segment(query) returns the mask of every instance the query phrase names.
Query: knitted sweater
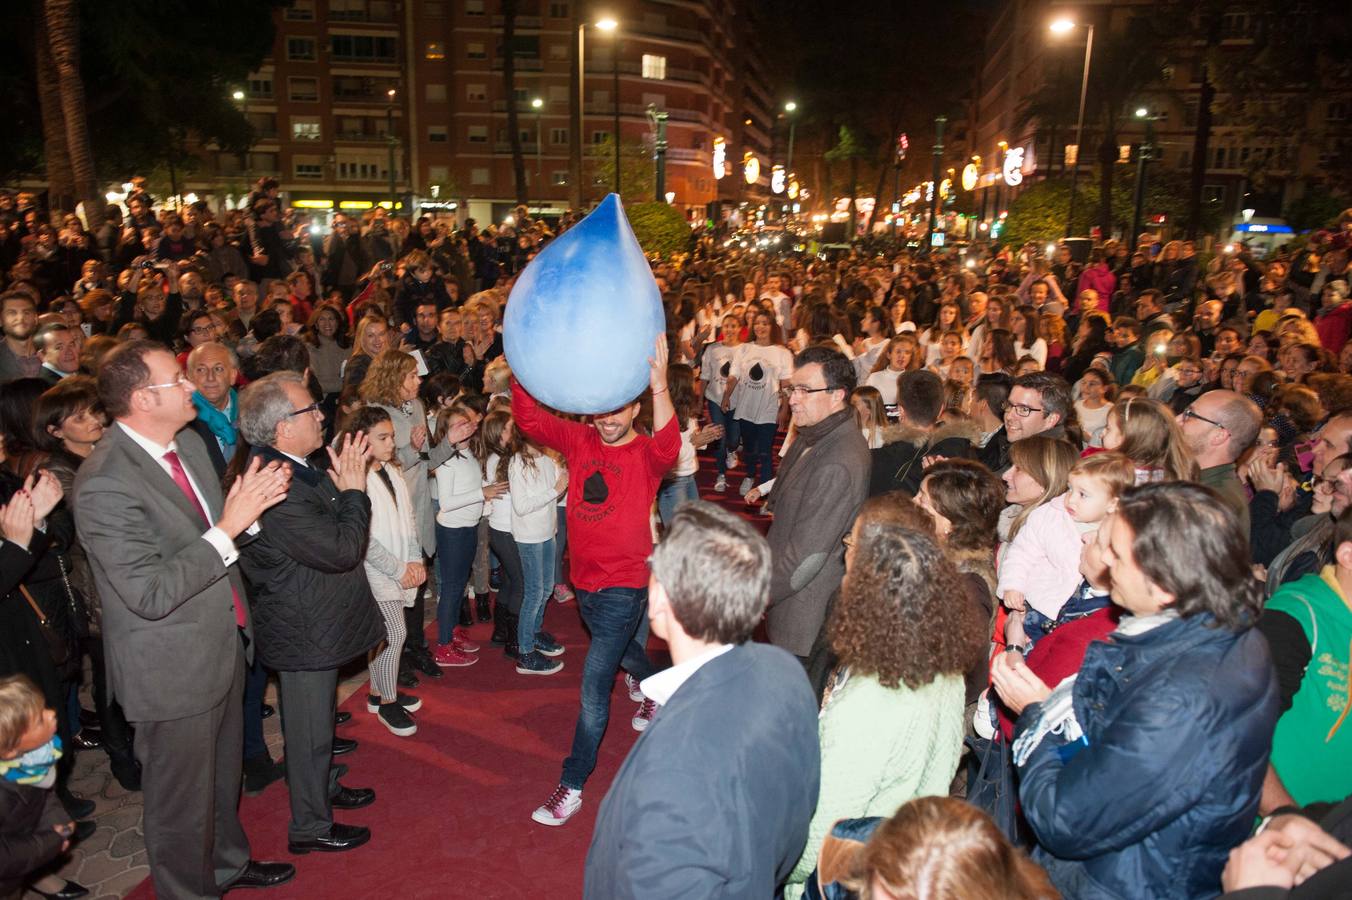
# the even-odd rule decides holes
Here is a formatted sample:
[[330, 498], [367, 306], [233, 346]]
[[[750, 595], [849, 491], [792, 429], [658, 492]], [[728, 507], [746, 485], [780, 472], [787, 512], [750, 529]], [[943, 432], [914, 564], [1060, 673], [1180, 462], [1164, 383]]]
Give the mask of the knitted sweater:
[[786, 886], [785, 900], [795, 900], [803, 895], [805, 881], [816, 866], [821, 844], [835, 822], [843, 818], [870, 816], [890, 817], [901, 805], [918, 796], [946, 796], [957, 766], [963, 739], [964, 681], [960, 674], [942, 675], [917, 689], [883, 687], [873, 675], [853, 674], [832, 691], [819, 718], [822, 774], [819, 800], [809, 828], [807, 845]]

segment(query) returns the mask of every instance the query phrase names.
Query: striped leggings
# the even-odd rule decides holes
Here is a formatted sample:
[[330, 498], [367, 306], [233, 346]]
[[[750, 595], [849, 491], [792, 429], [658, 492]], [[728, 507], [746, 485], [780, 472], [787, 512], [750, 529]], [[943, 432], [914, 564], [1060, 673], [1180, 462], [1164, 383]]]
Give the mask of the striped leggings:
[[407, 633], [406, 629], [403, 604], [396, 602], [376, 602], [385, 623], [387, 635], [386, 643], [370, 660], [369, 665], [371, 692], [383, 698], [394, 699], [397, 695], [397, 680], [400, 657]]

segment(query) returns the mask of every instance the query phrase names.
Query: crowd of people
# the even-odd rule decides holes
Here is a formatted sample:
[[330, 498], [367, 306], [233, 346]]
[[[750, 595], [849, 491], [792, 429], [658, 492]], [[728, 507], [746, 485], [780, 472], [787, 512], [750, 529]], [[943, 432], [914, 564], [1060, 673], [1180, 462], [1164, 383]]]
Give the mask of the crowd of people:
[[[262, 181], [243, 210], [161, 208], [141, 191], [99, 223], [39, 208], [33, 195], [0, 196], [0, 891], [78, 898], [86, 889], [54, 875], [65, 851], [92, 833], [92, 803], [67, 789], [74, 752], [105, 751], [114, 777], [144, 795], [146, 844], [157, 896], [181, 899], [288, 882], [293, 865], [253, 859], [236, 803], [286, 779], [291, 853], [353, 851], [371, 832], [334, 816], [376, 803], [375, 790], [348, 785], [337, 670], [357, 660], [370, 668], [365, 709], [396, 737], [417, 740], [420, 693], [487, 657], [467, 628], [480, 621], [525, 686], [574, 662], [582, 671], [578, 720], [559, 778], [530, 818], [558, 828], [578, 813], [610, 720], [612, 686], [622, 673], [640, 737], [601, 804], [585, 871], [587, 897], [1093, 897], [1332, 896], [1352, 878], [1352, 723], [1352, 310], [1347, 271], [1352, 215], [1267, 259], [1228, 247], [1205, 259], [1189, 241], [1106, 242], [1078, 261], [1069, 246], [993, 247], [924, 255], [897, 245], [861, 245], [838, 257], [747, 251], [715, 232], [693, 235], [688, 253], [652, 261], [669, 328], [654, 337], [647, 391], [611, 413], [576, 417], [543, 407], [510, 373], [500, 325], [515, 277], [562, 228], [516, 209], [511, 227], [339, 214], [327, 232]], [[543, 628], [549, 602], [574, 604], [590, 639], [570, 649]], [[286, 764], [270, 757], [261, 723], [280, 715]], [[665, 642], [671, 665], [648, 651], [651, 636]], [[275, 676], [279, 709], [263, 702]]]

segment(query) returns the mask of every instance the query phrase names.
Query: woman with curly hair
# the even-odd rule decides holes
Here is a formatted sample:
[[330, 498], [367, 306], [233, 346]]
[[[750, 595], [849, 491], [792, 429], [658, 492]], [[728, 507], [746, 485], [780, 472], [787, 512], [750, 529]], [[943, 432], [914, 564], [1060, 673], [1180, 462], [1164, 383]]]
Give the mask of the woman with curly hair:
[[892, 493], [868, 500], [846, 539], [846, 573], [828, 625], [830, 642], [840, 661], [825, 696], [819, 723], [821, 743], [821, 787], [805, 850], [786, 885], [785, 898], [795, 900], [803, 895], [805, 880], [815, 867], [822, 840], [837, 820], [852, 816], [891, 815], [900, 804], [922, 795], [946, 795], [958, 763], [963, 738], [964, 674], [979, 656], [986, 641], [985, 626], [970, 607], [951, 603], [962, 589], [957, 571], [935, 541], [929, 517], [912, 502]]

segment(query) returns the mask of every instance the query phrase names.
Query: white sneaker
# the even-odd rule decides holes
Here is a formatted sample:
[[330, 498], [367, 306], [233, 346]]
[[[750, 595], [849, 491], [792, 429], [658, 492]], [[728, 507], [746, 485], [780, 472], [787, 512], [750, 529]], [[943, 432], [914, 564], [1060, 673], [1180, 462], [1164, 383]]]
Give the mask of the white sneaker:
[[645, 697], [640, 688], [640, 682], [631, 675], [625, 672], [624, 679], [628, 694], [629, 699], [634, 702], [639, 702], [644, 701]]
[[537, 808], [532, 814], [532, 819], [539, 824], [555, 827], [565, 824], [582, 806], [582, 791], [565, 787], [560, 783], [543, 805]]
[[715, 481], [713, 489], [717, 492], [726, 492], [727, 488], [727, 481], [725, 476], [719, 475]]
[[739, 457], [735, 451], [727, 454], [726, 461], [726, 468], [736, 468], [739, 462]]
[[748, 477], [743, 479], [740, 486], [740, 495], [744, 497], [753, 489], [754, 485], [752, 479]]
[[640, 732], [644, 732], [651, 722], [659, 706], [657, 702], [649, 698], [644, 697], [640, 706], [631, 720], [631, 724], [635, 731]]

